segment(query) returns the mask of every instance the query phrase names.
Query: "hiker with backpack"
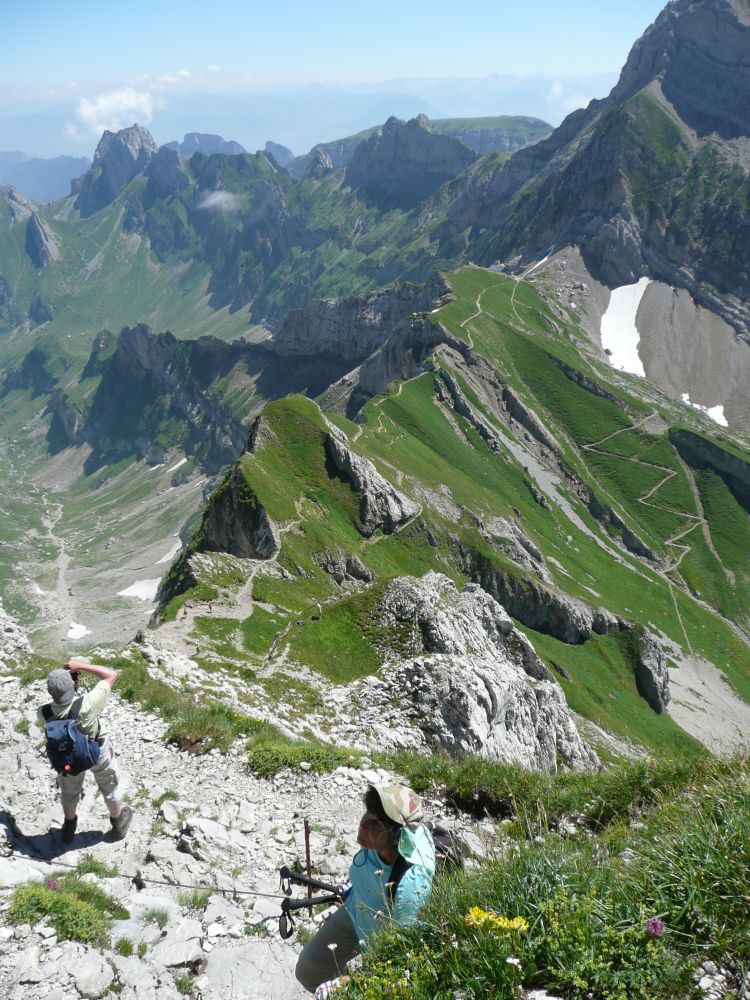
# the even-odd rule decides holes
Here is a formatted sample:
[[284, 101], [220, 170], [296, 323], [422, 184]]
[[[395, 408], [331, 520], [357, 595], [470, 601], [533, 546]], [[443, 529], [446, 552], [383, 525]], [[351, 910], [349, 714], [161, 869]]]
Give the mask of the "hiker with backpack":
[[345, 902], [323, 925], [300, 953], [295, 972], [298, 981], [319, 1000], [326, 997], [348, 978], [344, 974], [348, 963], [366, 944], [379, 928], [391, 922], [403, 928], [416, 922], [418, 911], [429, 899], [435, 868], [435, 845], [429, 829], [422, 824], [423, 810], [421, 801], [414, 791], [403, 785], [377, 787], [370, 785], [364, 796], [365, 812], [360, 821], [357, 840], [362, 849], [354, 856], [349, 872], [349, 884], [343, 894]]
[[[77, 824], [77, 807], [87, 770], [91, 770], [110, 814], [112, 840], [123, 840], [132, 819], [132, 809], [122, 803], [120, 792], [120, 774], [112, 743], [100, 718], [118, 678], [118, 672], [106, 667], [71, 659], [64, 667], [51, 671], [47, 678], [47, 689], [53, 701], [39, 708], [38, 718], [45, 731], [47, 756], [57, 773], [64, 816], [62, 839], [65, 845], [73, 843]], [[78, 672], [89, 673], [99, 681], [93, 688], [78, 695]]]

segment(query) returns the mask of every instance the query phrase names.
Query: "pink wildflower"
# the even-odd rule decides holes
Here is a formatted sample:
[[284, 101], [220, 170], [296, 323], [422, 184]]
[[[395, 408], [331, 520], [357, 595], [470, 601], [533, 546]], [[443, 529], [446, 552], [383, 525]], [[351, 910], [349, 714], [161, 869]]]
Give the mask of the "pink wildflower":
[[647, 921], [647, 931], [651, 936], [658, 937], [662, 935], [667, 928], [665, 922], [659, 918], [653, 917]]

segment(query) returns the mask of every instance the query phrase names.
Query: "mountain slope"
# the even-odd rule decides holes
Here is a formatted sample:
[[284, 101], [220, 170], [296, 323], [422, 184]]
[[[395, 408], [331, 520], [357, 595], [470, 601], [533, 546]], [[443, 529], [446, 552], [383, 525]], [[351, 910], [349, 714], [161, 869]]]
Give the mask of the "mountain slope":
[[[209, 503], [202, 526], [162, 584], [162, 618], [178, 620], [157, 630], [157, 644], [189, 629], [202, 648], [200, 662], [230, 671], [247, 664], [265, 684], [277, 674], [288, 680], [292, 663], [341, 685], [402, 657], [412, 640], [377, 625], [388, 581], [402, 574], [435, 571], [478, 583], [514, 616], [577, 710], [621, 739], [667, 747], [681, 738], [640, 667], [650, 641], [664, 647], [670, 660], [674, 719], [710, 743], [721, 690], [737, 705], [738, 723], [750, 698], [750, 679], [746, 667], [750, 566], [744, 546], [730, 549], [729, 537], [750, 537], [750, 510], [746, 490], [750, 453], [683, 428], [693, 414], [633, 380], [613, 379], [605, 365], [584, 369], [572, 343], [575, 327], [558, 335], [552, 314], [530, 286], [480, 269], [467, 269], [449, 278], [457, 298], [435, 314], [445, 333], [413, 377], [364, 405], [359, 426], [294, 396], [264, 409], [246, 451]], [[369, 459], [388, 485], [415, 505], [404, 521], [365, 530], [362, 512], [378, 509], [386, 485], [344, 472], [361, 459]], [[712, 723], [691, 720], [690, 678], [694, 670], [709, 684], [701, 710]], [[343, 428], [352, 458], [332, 466], [328, 441], [340, 434]], [[729, 680], [735, 695], [718, 679], [718, 670]]]

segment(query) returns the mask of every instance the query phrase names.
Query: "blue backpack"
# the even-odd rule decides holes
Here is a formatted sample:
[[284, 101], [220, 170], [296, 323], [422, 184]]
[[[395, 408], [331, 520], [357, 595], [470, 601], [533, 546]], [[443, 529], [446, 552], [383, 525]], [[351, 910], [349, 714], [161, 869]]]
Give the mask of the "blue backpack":
[[58, 773], [76, 775], [96, 765], [100, 757], [100, 746], [96, 739], [90, 738], [78, 729], [76, 722], [84, 698], [80, 697], [72, 703], [68, 716], [61, 718], [55, 718], [51, 705], [43, 705], [42, 712], [45, 722], [46, 752], [52, 766]]

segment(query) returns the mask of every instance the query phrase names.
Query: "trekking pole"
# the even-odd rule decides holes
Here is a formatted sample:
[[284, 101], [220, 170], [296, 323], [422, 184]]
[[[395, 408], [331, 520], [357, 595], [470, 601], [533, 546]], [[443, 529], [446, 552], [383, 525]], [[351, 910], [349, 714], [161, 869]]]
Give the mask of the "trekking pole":
[[[304, 817], [304, 831], [306, 862], [306, 869], [308, 880], [312, 878], [311, 854], [310, 849], [310, 821], [309, 817]], [[312, 885], [308, 885], [307, 894], [308, 892], [308, 898], [312, 898], [313, 890]]]

